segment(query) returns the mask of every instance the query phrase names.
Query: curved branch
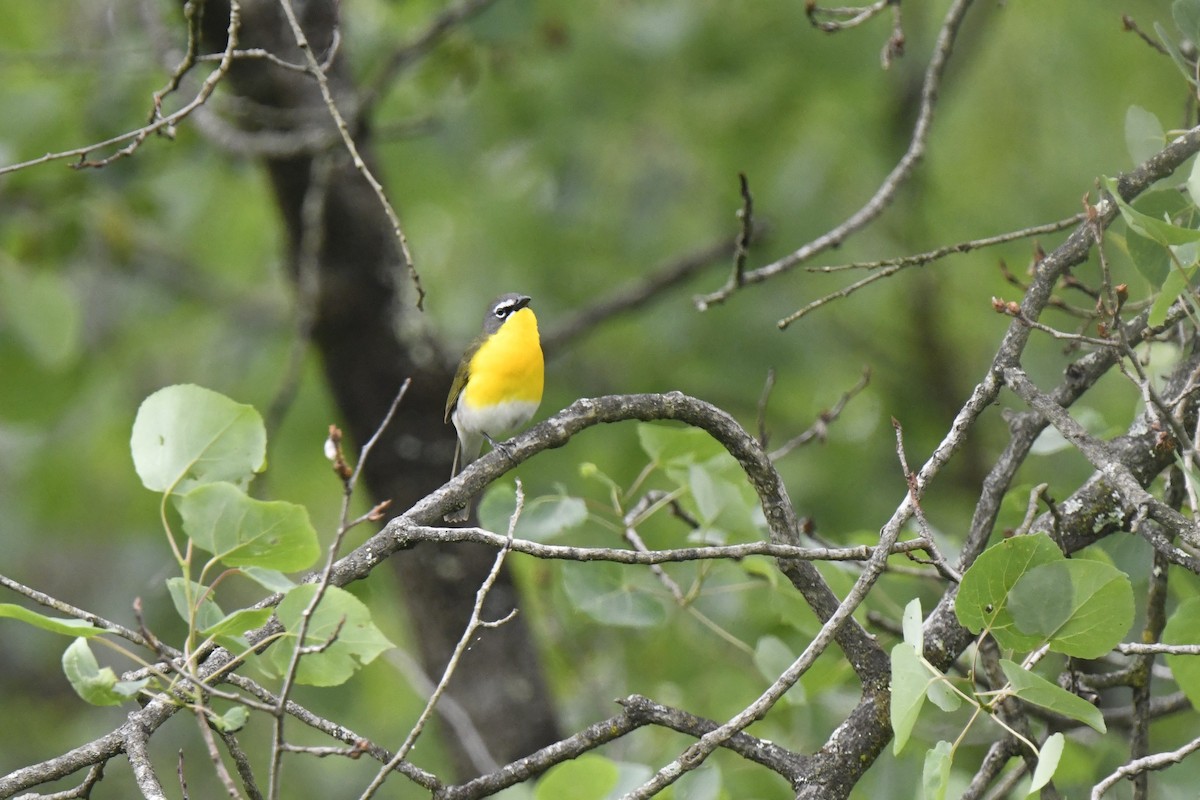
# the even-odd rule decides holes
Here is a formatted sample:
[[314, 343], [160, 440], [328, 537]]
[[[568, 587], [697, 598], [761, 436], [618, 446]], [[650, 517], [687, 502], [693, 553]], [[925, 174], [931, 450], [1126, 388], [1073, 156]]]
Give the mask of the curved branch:
[[[463, 504], [502, 474], [541, 451], [565, 445], [576, 433], [598, 424], [634, 420], [675, 420], [706, 430], [738, 461], [756, 492], [769, 527], [772, 544], [797, 545], [801, 532], [798, 517], [779, 475], [759, 443], [729, 415], [714, 406], [678, 392], [663, 394], [618, 395], [579, 400], [564, 410], [506, 443], [505, 448], [487, 454], [439, 489], [428, 495], [335, 566], [334, 581], [340, 585], [366, 576], [380, 561], [406, 545], [405, 530], [413, 525], [434, 525], [451, 509]], [[888, 657], [870, 635], [852, 618], [839, 628], [835, 637], [863, 683], [886, 682]], [[842, 604], [810, 562], [790, 560], [780, 563], [784, 571], [823, 623], [835, 615]]]
[[944, 18], [922, 86], [920, 109], [907, 150], [867, 203], [841, 224], [790, 254], [768, 265], [743, 273], [738, 281], [731, 279], [725, 286], [713, 293], [695, 298], [696, 306], [701, 310], [724, 301], [742, 286], [761, 282], [790, 269], [824, 251], [839, 246], [843, 241], [878, 217], [891, 203], [900, 187], [911, 175], [916, 165], [923, 157], [942, 80], [960, 27], [973, 0], [955, 0]]

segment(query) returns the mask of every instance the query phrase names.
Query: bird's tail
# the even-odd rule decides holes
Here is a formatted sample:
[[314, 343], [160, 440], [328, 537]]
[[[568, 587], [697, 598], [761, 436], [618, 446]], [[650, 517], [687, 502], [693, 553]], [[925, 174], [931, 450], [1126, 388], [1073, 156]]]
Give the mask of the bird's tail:
[[[483, 436], [475, 436], [472, 441], [464, 443], [461, 437], [456, 443], [455, 453], [450, 478], [454, 477], [463, 469], [478, 457], [482, 446]], [[451, 524], [461, 524], [467, 522], [471, 513], [473, 502], [473, 498], [462, 507], [443, 516], [445, 522]]]

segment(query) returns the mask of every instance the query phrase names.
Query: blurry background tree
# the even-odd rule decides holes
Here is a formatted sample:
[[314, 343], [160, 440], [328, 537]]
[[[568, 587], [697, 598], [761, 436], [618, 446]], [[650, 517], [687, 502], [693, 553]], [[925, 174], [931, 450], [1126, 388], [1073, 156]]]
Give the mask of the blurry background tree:
[[[862, 229], [836, 237], [811, 265], [886, 259], [1071, 218], [1100, 174], [1117, 175], [1164, 145], [1127, 140], [1129, 106], [1148, 108], [1170, 127], [1189, 124], [1195, 98], [1170, 59], [1147, 44], [1157, 22], [1174, 31], [1170, 4], [1145, 0], [1080, 4], [878, 3], [880, 13], [831, 37], [814, 24], [842, 20], [796, 2], [561, 3], [214, 0], [186, 4], [0, 0], [0, 212], [0, 484], [5, 574], [71, 604], [133, 626], [132, 597], [141, 597], [147, 627], [166, 639], [180, 628], [167, 596], [155, 498], [139, 486], [128, 459], [129, 428], [140, 400], [166, 383], [200, 383], [264, 410], [270, 434], [270, 496], [305, 502], [319, 531], [336, 528], [341, 491], [320, 451], [330, 420], [361, 444], [377, 426], [403, 378], [413, 378], [398, 419], [368, 463], [360, 511], [387, 497], [398, 513], [444, 482], [454, 437], [440, 419], [451, 368], [490, 297], [515, 288], [534, 296], [550, 361], [542, 418], [586, 395], [680, 390], [712, 402], [778, 447], [853, 393], [816, 446], [777, 459], [794, 505], [834, 545], [870, 544], [907, 495], [889, 418], [898, 419], [914, 470], [940, 442], [1013, 322], [992, 311], [992, 296], [1020, 301], [1038, 245], [1050, 252], [1080, 223], [902, 272], [779, 328], [777, 322], [859, 278], [795, 269], [696, 309], [729, 279], [747, 176], [755, 229], [746, 270], [778, 262], [859, 212], [898, 163], [910, 166]], [[457, 671], [439, 721], [412, 760], [442, 776], [480, 774], [615, 713], [610, 699], [636, 692], [720, 722], [742, 711], [804, 648], [818, 626], [802, 599], [770, 569], [717, 565], [672, 568], [684, 602], [646, 569], [510, 558], [485, 616], [521, 607], [519, 618], [482, 633]], [[300, 691], [296, 699], [387, 747], [403, 740], [459, 636], [494, 549], [422, 544], [351, 587], [399, 647], [338, 690]], [[56, 670], [61, 639], [5, 621], [0, 709], [0, 775], [76, 746], [120, 724], [124, 711], [83, 707]], [[520, 466], [527, 495], [586, 497], [588, 514], [565, 541], [615, 547], [636, 494], [614, 509], [609, 487], [641, 487], [648, 435], [628, 425], [587, 433]], [[819, 748], [860, 698], [850, 666], [826, 655], [754, 734], [804, 754]], [[1003, 417], [984, 414], [922, 505], [948, 554], [962, 546], [986, 476], [1008, 438]], [[1067, 497], [1094, 469], [1078, 452], [1044, 443], [1011, 490], [996, 530], [1020, 524], [1032, 486], [1049, 479], [1053, 496]], [[946, 582], [897, 570], [877, 583], [859, 620], [890, 642], [909, 598], [938, 602]], [[687, 796], [774, 797], [790, 793], [778, 776], [723, 752]], [[293, 8], [352, 136], [400, 217], [419, 285], [379, 197], [353, 163], [314, 76], [284, 11]], [[1069, 740], [1058, 785], [1075, 794], [1130, 758], [1126, 743], [1112, 737]], [[691, 739], [659, 729], [620, 739], [602, 752], [622, 766], [621, 785], [636, 786]], [[1142, 399], [1132, 384], [1108, 375], [1073, 413], [1097, 433], [1122, 433]], [[921, 757], [883, 755], [857, 784], [862, 797], [910, 796], [920, 781]], [[345, 796], [363, 777], [353, 761], [296, 759], [308, 796]], [[657, 516], [640, 532], [651, 547], [762, 538], [761, 528], [695, 531]], [[1042, 335], [1021, 361], [1031, 378], [1051, 386], [1077, 353]], [[195, 792], [207, 785], [203, 745], [185, 728], [164, 728], [159, 769], [182, 747]], [[1148, 548], [1131, 541], [1103, 545], [1142, 590], [1149, 574]], [[1137, 302], [1156, 290], [1111, 246], [1112, 268]], [[955, 760], [956, 779], [966, 786], [991, 734]], [[113, 769], [92, 796], [128, 796], [131, 778]], [[821, 574], [843, 596], [859, 570], [827, 563]], [[484, 501], [485, 522], [503, 521], [509, 481]], [[936, 107], [921, 100], [930, 62], [942, 59]], [[1193, 717], [1161, 732], [1156, 750], [1184, 742]], [[90, 147], [143, 125], [161, 95], [151, 135]], [[1164, 787], [1195, 785], [1188, 763], [1164, 774]], [[1095, 258], [1076, 272], [1087, 287], [1102, 284]], [[234, 8], [237, 56], [223, 66]], [[916, 734], [932, 742], [948, 734], [932, 724]], [[1184, 576], [1174, 599], [1195, 594]]]

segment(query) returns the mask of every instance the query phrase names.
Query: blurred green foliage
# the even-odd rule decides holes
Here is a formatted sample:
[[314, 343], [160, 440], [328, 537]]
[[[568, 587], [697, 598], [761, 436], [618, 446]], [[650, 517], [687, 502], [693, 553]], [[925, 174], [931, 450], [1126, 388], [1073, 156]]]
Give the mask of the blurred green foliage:
[[[904, 4], [907, 54], [885, 72], [878, 65], [886, 21], [830, 37], [811, 28], [797, 0], [583, 3], [500, 0], [395, 82], [373, 120], [383, 172], [428, 291], [426, 322], [454, 353], [474, 332], [480, 307], [501, 290], [531, 293], [545, 331], [610, 292], [737, 231], [738, 172], [747, 174], [765, 236], [751, 248], [751, 267], [786, 254], [856, 211], [904, 151], [916, 110], [917, 87], [945, 4]], [[293, 331], [278, 219], [261, 171], [182, 125], [175, 139], [153, 138], [135, 156], [94, 172], [51, 162], [0, 177], [0, 571], [59, 598], [130, 625], [132, 597], [141, 597], [152, 630], [180, 632], [166, 587], [172, 559], [161, 543], [156, 496], [140, 486], [129, 455], [130, 427], [141, 399], [167, 383], [198, 383], [265, 410], [278, 389]], [[849, 280], [797, 270], [700, 314], [690, 296], [719, 287], [730, 266], [720, 262], [639, 313], [608, 322], [551, 359], [542, 416], [588, 394], [679, 389], [717, 403], [753, 430], [768, 369], [778, 376], [764, 418], [773, 443], [803, 431], [870, 367], [873, 381], [830, 429], [828, 442], [795, 451], [779, 464], [797, 507], [834, 543], [866, 543], [905, 495], [889, 418], [900, 420], [912, 463], [930, 453], [986, 364], [1008, 320], [991, 312], [990, 297], [1018, 298], [996, 265], [1002, 258], [1019, 279], [1034, 255], [1028, 242], [960, 256], [894, 277], [779, 332], [776, 320]], [[1063, 218], [1075, 212], [1097, 178], [1127, 169], [1126, 108], [1136, 103], [1171, 127], [1184, 123], [1186, 90], [1171, 62], [1122, 29], [1120, 17], [1170, 24], [1166, 2], [1098, 0], [1090, 3], [978, 3], [956, 48], [923, 165], [879, 221], [821, 263], [884, 258]], [[568, 731], [616, 712], [610, 699], [638, 692], [722, 721], [740, 710], [770, 682], [756, 668], [802, 650], [817, 622], [766, 561], [672, 567], [674, 580], [698, 593], [686, 611], [641, 567], [555, 565], [514, 557]], [[97, 141], [141, 125], [167, 74], [135, 4], [104, 0], [0, 1], [0, 166]], [[1, 620], [0, 773], [42, 759], [108, 730], [121, 713], [82, 706], [58, 671], [61, 638]], [[633, 425], [590, 431], [520, 469], [528, 494], [584, 497], [593, 519], [571, 536], [614, 546], [612, 487], [629, 488], [648, 461]], [[314, 364], [270, 449], [271, 498], [304, 502], [325, 543], [335, 529], [341, 490], [320, 450], [334, 412]], [[397, 744], [421, 706], [400, 659], [384, 655], [341, 691], [299, 690], [297, 699], [383, 743]], [[808, 701], [789, 703], [750, 731], [802, 752], [817, 747], [857, 699], [849, 668], [831, 652], [802, 681]], [[345, 53], [363, 79], [444, 6], [439, 2], [345, 2]], [[1004, 426], [995, 412], [936, 483], [924, 510], [952, 551]], [[650, 624], [612, 627], [569, 597], [603, 587], [570, 581], [574, 573], [650, 597]], [[1064, 494], [1091, 469], [1065, 449], [1030, 460], [1002, 525], [1020, 521], [1028, 487], [1047, 479]], [[885, 754], [859, 787], [860, 797], [910, 797], [921, 776], [913, 747], [900, 759]], [[1098, 431], [1121, 430], [1139, 400], [1132, 386], [1110, 377], [1085, 399]], [[726, 797], [783, 797], [782, 781], [725, 753], [715, 757]], [[1084, 763], [1119, 764], [1123, 743], [1068, 741], [1059, 784], [1071, 792], [1095, 777]], [[354, 591], [392, 641], [406, 640], [391, 575], [380, 572]], [[674, 734], [644, 731], [604, 751], [616, 761], [661, 764], [687, 743]], [[362, 775], [352, 763], [293, 761], [314, 796], [334, 796]], [[895, 619], [911, 596], [937, 597], [934, 585], [895, 575], [878, 586], [870, 608]], [[1052, 384], [1070, 357], [1059, 342], [1035, 338], [1026, 364], [1034, 378]], [[166, 732], [201, 782], [206, 756], [187, 725]], [[641, 533], [651, 548], [684, 544], [681, 527], [656, 518]], [[1139, 300], [1151, 289], [1115, 250], [1113, 267]], [[836, 563], [821, 570], [841, 593], [855, 572]], [[171, 4], [154, 5], [179, 46], [182, 26]], [[1114, 547], [1133, 573], [1146, 555], [1135, 543]], [[92, 796], [125, 796], [115, 769]], [[414, 758], [442, 767], [430, 738]], [[1167, 773], [1162, 788], [1189, 780], [1186, 766]], [[745, 527], [723, 531], [732, 542], [761, 535]], [[1099, 282], [1091, 264], [1076, 271], [1084, 283]]]

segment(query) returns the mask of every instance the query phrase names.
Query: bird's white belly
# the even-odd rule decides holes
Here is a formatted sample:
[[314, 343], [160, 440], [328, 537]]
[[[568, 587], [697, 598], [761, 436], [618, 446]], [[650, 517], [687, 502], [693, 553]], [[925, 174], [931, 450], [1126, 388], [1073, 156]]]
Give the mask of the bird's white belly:
[[489, 406], [473, 407], [468, 404], [460, 402], [454, 411], [452, 417], [456, 428], [460, 431], [485, 434], [493, 439], [503, 439], [510, 433], [523, 426], [532, 418], [538, 407], [539, 403], [531, 401], [506, 401]]

